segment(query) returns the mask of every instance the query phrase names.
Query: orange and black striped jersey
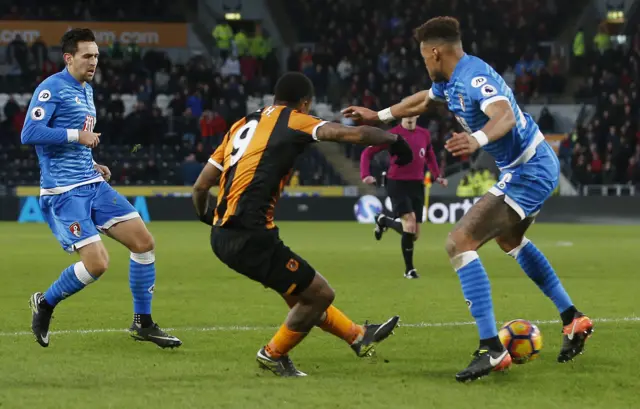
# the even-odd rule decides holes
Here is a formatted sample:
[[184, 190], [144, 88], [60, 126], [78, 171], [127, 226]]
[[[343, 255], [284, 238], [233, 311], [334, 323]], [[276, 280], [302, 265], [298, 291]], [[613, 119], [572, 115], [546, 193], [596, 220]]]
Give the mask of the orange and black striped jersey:
[[224, 138], [221, 144], [211, 156], [209, 162], [221, 170], [220, 188], [214, 213], [214, 225], [250, 229], [270, 229], [276, 227], [273, 220], [275, 206], [291, 174], [295, 159], [302, 153], [306, 146], [315, 140], [316, 131], [325, 121], [284, 106], [269, 106], [250, 114], [234, 124]]

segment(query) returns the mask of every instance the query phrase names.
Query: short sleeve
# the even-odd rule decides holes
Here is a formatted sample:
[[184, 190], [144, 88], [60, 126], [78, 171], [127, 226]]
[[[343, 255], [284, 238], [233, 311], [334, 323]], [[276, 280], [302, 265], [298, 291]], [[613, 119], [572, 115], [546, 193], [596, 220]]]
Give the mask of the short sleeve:
[[509, 101], [508, 95], [507, 97], [502, 86], [498, 81], [488, 75], [476, 75], [466, 84], [465, 84], [468, 91], [468, 94], [472, 101], [478, 103], [482, 111], [485, 112], [487, 107], [491, 104], [498, 101]]
[[31, 124], [41, 124], [48, 126], [50, 121], [58, 107], [58, 106], [61, 101], [57, 90], [50, 86], [54, 84], [48, 83], [49, 87], [45, 88], [44, 86], [38, 88], [33, 95], [29, 107], [29, 111], [26, 117], [25, 126], [29, 126]]
[[442, 102], [446, 102], [446, 97], [444, 92], [445, 90], [445, 83], [443, 82], [434, 82], [432, 85], [431, 89], [429, 91], [429, 98], [432, 100]]
[[225, 170], [224, 169], [224, 152], [226, 148], [230, 135], [230, 130], [223, 139], [221, 143], [210, 157], [208, 162], [217, 168], [221, 171]]
[[310, 142], [318, 140], [317, 135], [317, 131], [320, 127], [328, 122], [319, 118], [306, 114], [297, 111], [293, 111], [290, 116], [288, 124], [289, 128], [299, 133]]

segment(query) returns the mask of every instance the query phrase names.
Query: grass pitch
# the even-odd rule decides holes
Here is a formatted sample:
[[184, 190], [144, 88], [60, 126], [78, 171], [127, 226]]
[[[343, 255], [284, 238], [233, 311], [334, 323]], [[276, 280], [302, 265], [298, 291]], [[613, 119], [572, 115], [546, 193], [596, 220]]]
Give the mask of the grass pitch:
[[404, 280], [399, 236], [390, 230], [379, 243], [373, 239], [372, 227], [349, 223], [279, 223], [284, 241], [322, 273], [336, 290], [336, 305], [356, 321], [381, 321], [397, 313], [403, 320], [395, 335], [380, 345], [375, 359], [358, 359], [345, 343], [317, 329], [290, 355], [298, 367], [310, 375], [302, 379], [281, 379], [257, 369], [254, 353], [267, 342], [286, 314], [286, 306], [278, 296], [223, 266], [211, 252], [207, 227], [199, 223], [154, 222], [149, 225], [157, 244], [157, 278], [153, 318], [185, 342], [182, 348], [171, 351], [132, 341], [124, 330], [130, 324], [132, 303], [128, 287], [128, 251], [105, 238], [111, 257], [110, 269], [98, 282], [60, 304], [54, 315], [50, 348], [40, 348], [29, 333], [30, 315], [27, 304], [31, 292], [44, 291], [65, 267], [77, 260], [63, 252], [45, 225], [0, 224], [2, 271], [0, 275], [0, 408], [120, 408], [129, 407], [194, 408], [520, 408], [638, 408], [639, 384], [637, 350], [640, 340], [638, 252], [640, 237], [637, 227], [534, 224], [528, 236], [548, 256], [577, 306], [596, 320], [594, 337], [588, 341], [586, 353], [573, 363], [562, 365], [554, 362], [562, 339], [556, 310], [512, 260], [491, 243], [479, 252], [490, 276], [497, 318], [501, 322], [516, 318], [539, 320], [545, 344], [538, 360], [469, 384], [456, 384], [454, 374], [469, 363], [478, 336], [443, 248], [448, 226], [424, 225], [415, 253], [420, 280]]

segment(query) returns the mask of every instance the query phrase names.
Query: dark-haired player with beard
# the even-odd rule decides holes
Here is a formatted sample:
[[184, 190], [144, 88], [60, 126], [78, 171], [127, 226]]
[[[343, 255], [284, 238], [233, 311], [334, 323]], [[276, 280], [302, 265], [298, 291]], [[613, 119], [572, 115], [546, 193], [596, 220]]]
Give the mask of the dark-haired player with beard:
[[134, 317], [129, 333], [135, 340], [151, 342], [163, 348], [179, 347], [183, 342], [161, 330], [151, 317], [151, 307], [155, 284], [155, 246], [153, 238], [134, 207], [107, 183], [110, 177], [109, 168], [93, 162], [92, 151], [100, 142], [100, 133], [93, 133], [96, 122], [96, 110], [93, 99], [93, 90], [90, 84], [97, 68], [99, 53], [94, 34], [89, 28], [74, 28], [64, 34], [61, 41], [65, 69], [43, 81], [34, 91], [21, 137], [23, 143], [35, 146], [41, 170], [41, 185], [39, 203], [44, 217], [63, 249], [70, 253], [77, 252], [81, 260], [66, 268], [44, 293], [36, 292], [31, 296], [32, 322], [31, 328], [37, 342], [44, 347], [49, 346], [49, 328], [54, 308], [62, 301], [96, 281], [107, 269], [110, 257], [98, 233], [103, 233], [121, 243], [130, 250], [129, 282], [133, 298]]
[[520, 109], [511, 90], [495, 70], [479, 58], [466, 54], [462, 47], [459, 22], [453, 17], [438, 17], [430, 20], [415, 30], [415, 38], [420, 44], [420, 51], [433, 84], [430, 90], [419, 92], [397, 104], [378, 112], [359, 107], [349, 107], [342, 112], [348, 117], [373, 122], [389, 122], [397, 118], [411, 117], [426, 112], [428, 106], [436, 102], [446, 103], [449, 110], [454, 113], [464, 132], [454, 134], [446, 143], [446, 149], [455, 156], [469, 155], [482, 148], [493, 156], [501, 172], [500, 181], [465, 214], [447, 237], [446, 250], [461, 282], [463, 294], [479, 331], [480, 343], [469, 366], [455, 376], [458, 381], [469, 381], [509, 367], [512, 359], [499, 340], [493, 308], [489, 279], [476, 250], [493, 238], [504, 252], [516, 259], [524, 271], [555, 304], [563, 323], [563, 343], [557, 359], [561, 362], [568, 362], [582, 352], [586, 341], [593, 331], [592, 320], [577, 310], [546, 257], [525, 235], [544, 203], [559, 183], [559, 160], [532, 118]]

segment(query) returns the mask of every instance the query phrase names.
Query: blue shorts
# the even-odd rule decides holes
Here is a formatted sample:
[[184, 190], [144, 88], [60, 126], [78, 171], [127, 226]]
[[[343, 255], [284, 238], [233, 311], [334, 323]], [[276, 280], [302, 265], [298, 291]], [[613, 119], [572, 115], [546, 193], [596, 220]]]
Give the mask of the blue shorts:
[[536, 216], [543, 204], [551, 195], [559, 184], [560, 166], [557, 156], [549, 144], [544, 141], [537, 146], [535, 155], [528, 161], [520, 165], [502, 170], [499, 182], [488, 191], [496, 196], [503, 196], [506, 203], [517, 212], [521, 219]]
[[107, 230], [117, 223], [139, 217], [138, 213], [125, 197], [119, 194], [107, 182], [99, 182], [78, 187], [62, 194], [41, 196], [39, 202], [44, 218], [64, 250], [71, 252], [89, 244], [100, 240], [99, 232]]

